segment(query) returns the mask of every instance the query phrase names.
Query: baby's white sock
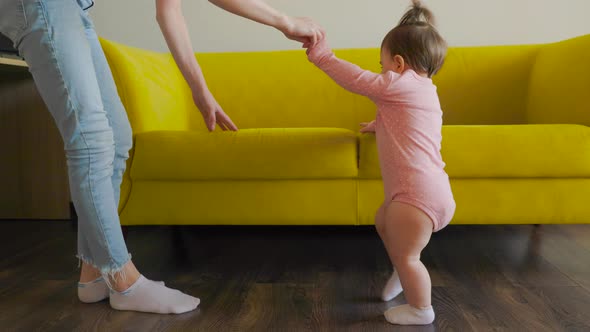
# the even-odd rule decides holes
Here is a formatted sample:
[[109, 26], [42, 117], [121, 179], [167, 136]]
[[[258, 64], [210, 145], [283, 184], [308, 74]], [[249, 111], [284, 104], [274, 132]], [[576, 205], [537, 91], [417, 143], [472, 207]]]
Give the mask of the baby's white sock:
[[162, 284], [149, 280], [141, 275], [138, 280], [130, 287], [126, 290], [122, 292], [111, 291], [110, 296], [110, 304], [113, 309], [165, 314], [178, 314], [190, 311], [195, 310], [201, 301], [197, 298], [193, 297], [176, 290], [166, 287]]
[[93, 303], [102, 301], [109, 297], [109, 289], [106, 283], [101, 276], [93, 281], [84, 283], [78, 282], [78, 297], [81, 302], [88, 303]]
[[383, 290], [382, 295], [382, 300], [386, 302], [391, 300], [398, 296], [403, 290], [401, 284], [397, 270], [395, 270], [387, 282]]
[[389, 308], [384, 314], [387, 321], [392, 324], [405, 325], [426, 325], [430, 324], [434, 321], [435, 315], [432, 306], [422, 309], [418, 309], [413, 307], [407, 304]]

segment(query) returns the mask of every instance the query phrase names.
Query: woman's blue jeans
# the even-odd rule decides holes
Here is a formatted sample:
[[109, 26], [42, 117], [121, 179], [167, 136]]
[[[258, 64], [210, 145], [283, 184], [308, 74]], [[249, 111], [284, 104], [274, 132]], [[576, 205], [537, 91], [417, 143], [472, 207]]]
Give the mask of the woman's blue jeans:
[[78, 257], [83, 261], [99, 269], [103, 275], [117, 273], [130, 259], [123, 237], [118, 214], [118, 205], [122, 178], [132, 144], [132, 132], [125, 110], [119, 98], [113, 78], [87, 10], [93, 4], [90, 0], [0, 0], [0, 32], [10, 38], [27, 63], [36, 85], [62, 136], [67, 160], [71, 196], [78, 215]]

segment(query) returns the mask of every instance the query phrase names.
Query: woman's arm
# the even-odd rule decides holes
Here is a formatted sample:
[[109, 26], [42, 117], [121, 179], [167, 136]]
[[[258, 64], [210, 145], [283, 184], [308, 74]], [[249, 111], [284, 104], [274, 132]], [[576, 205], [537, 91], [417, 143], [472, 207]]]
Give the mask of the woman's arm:
[[288, 38], [302, 42], [310, 42], [314, 44], [323, 37], [324, 33], [321, 28], [308, 18], [296, 18], [290, 17], [278, 11], [270, 6], [265, 2], [261, 0], [209, 0], [210, 2], [227, 11], [260, 23], [274, 27], [286, 35]]
[[216, 123], [224, 130], [237, 130], [237, 128], [230, 119], [224, 112], [209, 90], [200, 67], [195, 57], [185, 21], [181, 8], [181, 0], [156, 0], [156, 18], [158, 23], [176, 63], [189, 86], [192, 92], [195, 104], [201, 112], [207, 127], [212, 132], [215, 128]]

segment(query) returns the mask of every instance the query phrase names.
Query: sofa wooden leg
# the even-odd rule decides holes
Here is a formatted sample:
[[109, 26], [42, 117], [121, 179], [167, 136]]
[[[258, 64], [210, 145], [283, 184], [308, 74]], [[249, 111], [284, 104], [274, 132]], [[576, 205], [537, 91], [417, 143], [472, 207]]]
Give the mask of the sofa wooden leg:
[[530, 233], [528, 249], [529, 255], [531, 257], [535, 257], [539, 255], [541, 237], [542, 235], [542, 231], [540, 227], [542, 225], [538, 224], [533, 224], [533, 227]]

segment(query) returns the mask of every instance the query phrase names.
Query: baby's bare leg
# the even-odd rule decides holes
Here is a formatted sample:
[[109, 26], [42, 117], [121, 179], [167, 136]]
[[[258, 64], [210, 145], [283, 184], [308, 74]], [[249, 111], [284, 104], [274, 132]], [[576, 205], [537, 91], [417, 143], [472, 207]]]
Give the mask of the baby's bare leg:
[[[393, 299], [399, 295], [403, 291], [399, 277], [397, 271], [394, 271], [388, 280], [382, 291], [381, 297], [383, 301], [387, 302]], [[387, 224], [385, 218], [385, 208], [388, 206], [384, 203], [378, 210], [376, 214], [375, 220], [375, 224], [377, 232], [382, 240], [391, 262], [393, 266], [393, 263], [391, 254], [391, 250], [388, 246], [388, 242], [384, 239], [386, 239], [386, 230]]]
[[391, 322], [397, 324], [430, 324], [434, 319], [434, 313], [431, 306], [431, 281], [427, 270], [420, 260], [420, 254], [429, 242], [433, 229], [433, 223], [425, 213], [416, 207], [400, 202], [392, 202], [385, 210], [385, 221], [386, 225], [383, 238], [401, 282], [409, 305], [395, 307], [390, 309], [386, 313], [386, 318]]

